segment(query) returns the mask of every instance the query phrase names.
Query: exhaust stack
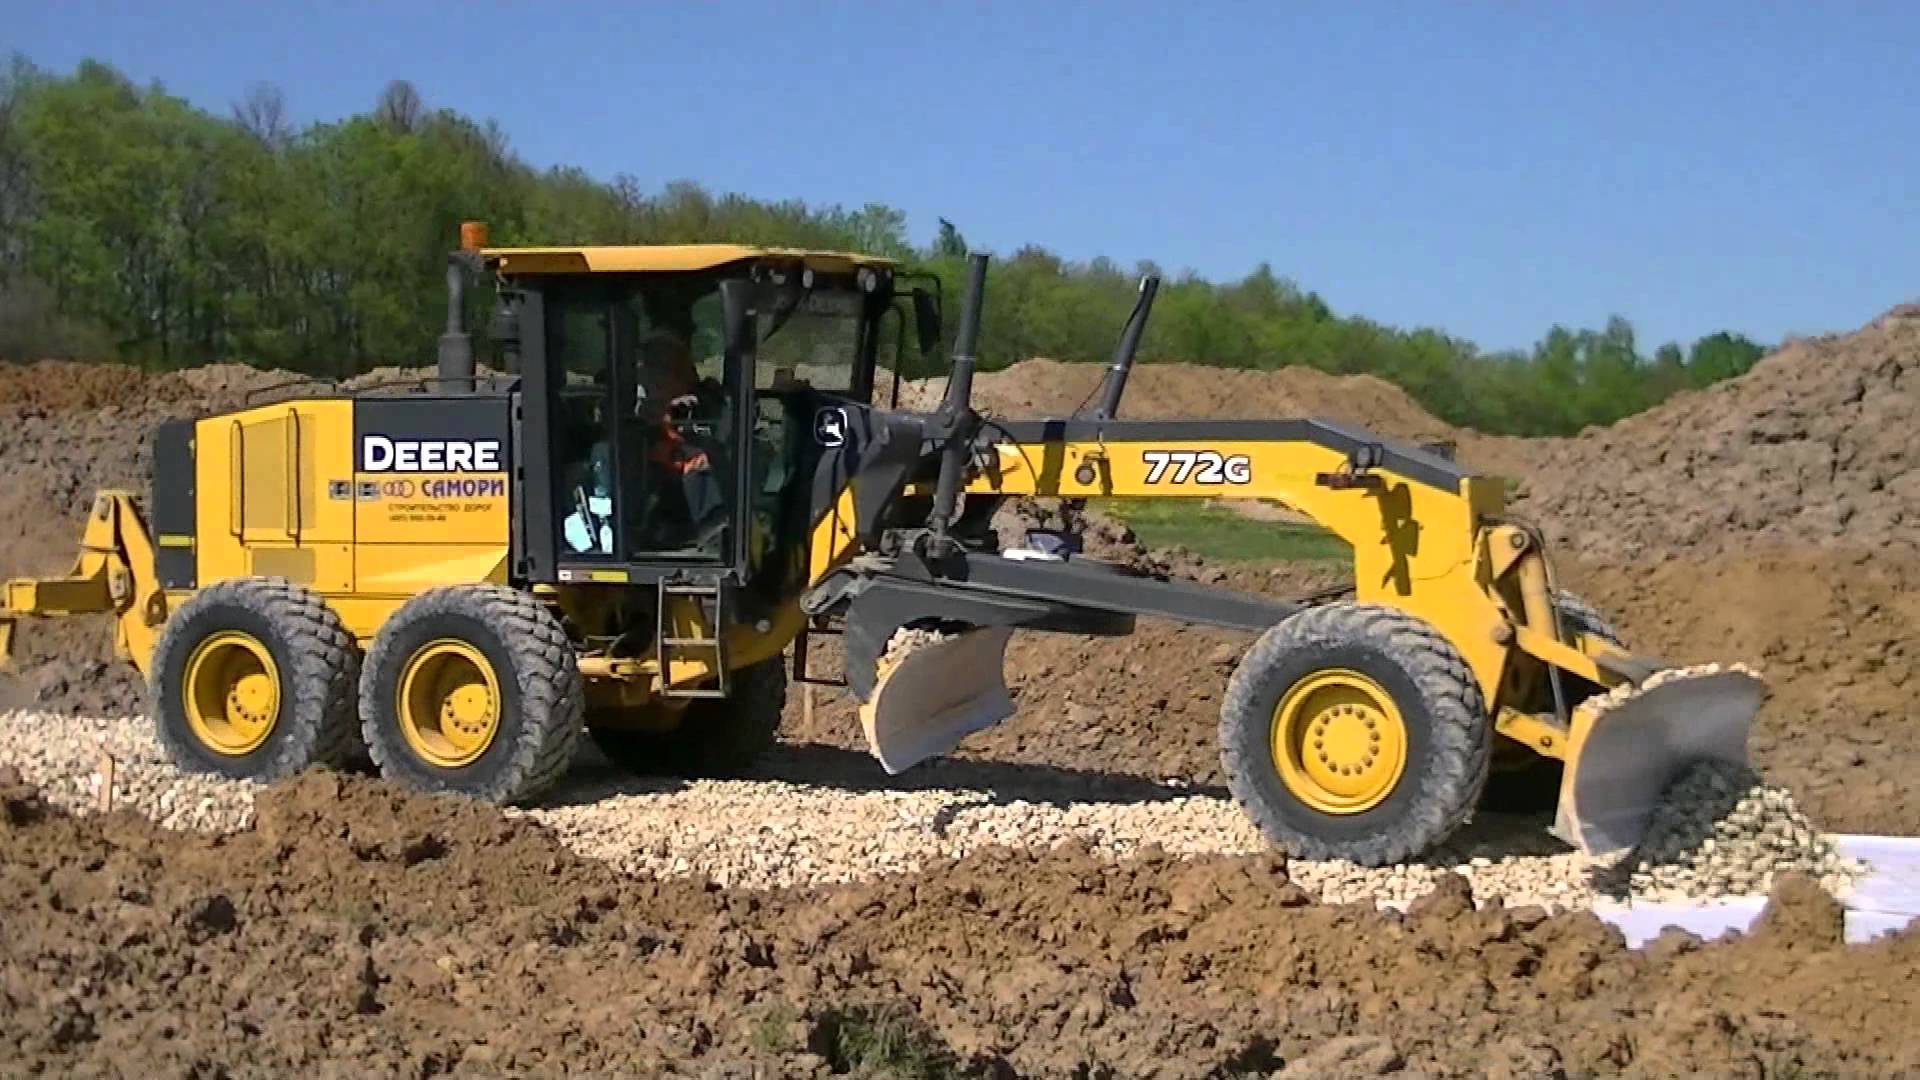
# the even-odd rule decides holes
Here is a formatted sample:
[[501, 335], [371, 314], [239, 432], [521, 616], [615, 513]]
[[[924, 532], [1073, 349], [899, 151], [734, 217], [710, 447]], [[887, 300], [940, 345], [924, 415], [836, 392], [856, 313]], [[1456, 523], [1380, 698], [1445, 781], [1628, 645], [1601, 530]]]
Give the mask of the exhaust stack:
[[464, 325], [464, 292], [468, 268], [478, 262], [480, 250], [487, 244], [487, 228], [483, 222], [463, 222], [460, 231], [460, 249], [449, 256], [446, 276], [448, 303], [446, 330], [438, 341], [437, 376], [442, 387], [450, 393], [472, 393], [475, 385], [475, 362], [471, 338]]

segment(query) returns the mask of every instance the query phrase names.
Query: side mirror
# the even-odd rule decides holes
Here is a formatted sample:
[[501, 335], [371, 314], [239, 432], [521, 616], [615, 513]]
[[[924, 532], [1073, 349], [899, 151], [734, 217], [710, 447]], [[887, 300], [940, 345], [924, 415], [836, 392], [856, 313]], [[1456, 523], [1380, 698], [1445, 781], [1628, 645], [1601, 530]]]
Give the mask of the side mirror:
[[915, 287], [911, 292], [915, 318], [917, 342], [923, 357], [932, 356], [939, 347], [942, 331], [942, 315], [938, 302], [932, 294], [923, 288]]
[[494, 350], [493, 363], [501, 370], [513, 374], [521, 373], [520, 357], [521, 353], [520, 294], [503, 292], [498, 298], [489, 325], [489, 338]]
[[517, 306], [507, 297], [503, 296], [494, 311], [489, 328], [490, 339], [495, 343], [505, 346], [517, 345], [520, 340], [520, 321]]

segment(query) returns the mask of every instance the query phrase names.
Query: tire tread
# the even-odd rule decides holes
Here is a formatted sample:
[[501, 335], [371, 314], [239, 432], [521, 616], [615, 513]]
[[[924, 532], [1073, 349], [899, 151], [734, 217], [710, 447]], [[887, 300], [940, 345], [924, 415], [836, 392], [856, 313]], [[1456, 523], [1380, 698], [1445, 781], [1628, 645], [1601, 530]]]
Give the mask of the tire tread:
[[[1364, 865], [1376, 866], [1405, 861], [1443, 841], [1471, 817], [1491, 764], [1491, 739], [1483, 696], [1475, 676], [1457, 650], [1433, 626], [1398, 609], [1377, 605], [1334, 603], [1309, 609], [1268, 629], [1240, 663], [1229, 685], [1219, 724], [1223, 763], [1229, 788], [1244, 811], [1270, 840], [1294, 856], [1315, 859], [1343, 858]], [[1433, 756], [1425, 775], [1405, 777], [1425, 787], [1405, 818], [1382, 832], [1357, 840], [1330, 840], [1290, 826], [1266, 800], [1254, 778], [1272, 768], [1266, 742], [1272, 716], [1263, 716], [1256, 674], [1278, 663], [1286, 653], [1304, 646], [1335, 646], [1369, 641], [1382, 645], [1419, 690], [1432, 721]], [[1248, 738], [1248, 728], [1258, 729], [1260, 738]]]
[[[390, 779], [424, 791], [459, 791], [490, 802], [510, 804], [529, 802], [553, 788], [569, 768], [583, 728], [584, 689], [572, 643], [556, 617], [529, 593], [499, 585], [461, 585], [432, 588], [412, 598], [390, 617], [370, 651], [359, 690], [362, 734], [375, 764]], [[407, 766], [411, 755], [398, 731], [386, 731], [384, 691], [375, 675], [393, 662], [395, 631], [421, 620], [463, 615], [493, 630], [513, 658], [513, 672], [497, 673], [516, 680], [522, 722], [505, 761], [483, 784], [464, 786]]]
[[275, 751], [264, 765], [249, 772], [249, 778], [265, 781], [287, 777], [314, 765], [342, 767], [360, 753], [356, 692], [362, 660], [356, 641], [336, 612], [311, 590], [280, 577], [245, 577], [222, 580], [193, 593], [169, 618], [155, 647], [151, 688], [157, 738], [170, 759], [185, 771], [210, 772], [184, 734], [162, 719], [170, 705], [167, 696], [178, 691], [172, 666], [176, 659], [183, 664], [194, 643], [185, 640], [198, 612], [228, 604], [258, 616], [282, 638], [293, 665], [282, 688], [284, 706], [275, 731]]

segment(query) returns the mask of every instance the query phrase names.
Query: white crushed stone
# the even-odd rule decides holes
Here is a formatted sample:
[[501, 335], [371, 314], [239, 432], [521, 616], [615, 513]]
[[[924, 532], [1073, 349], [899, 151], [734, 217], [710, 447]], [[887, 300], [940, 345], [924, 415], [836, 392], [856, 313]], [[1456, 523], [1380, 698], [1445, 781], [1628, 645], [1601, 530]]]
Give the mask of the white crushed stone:
[[[756, 888], [846, 882], [917, 870], [931, 862], [997, 844], [1043, 850], [1076, 841], [1116, 859], [1153, 844], [1176, 856], [1265, 853], [1269, 847], [1231, 799], [1172, 783], [1078, 776], [1044, 768], [976, 762], [934, 762], [904, 777], [890, 778], [863, 756], [829, 748], [781, 746], [749, 779], [687, 781], [631, 778], [586, 754], [559, 792], [538, 807], [517, 811], [551, 828], [567, 847], [632, 873], [662, 876], [704, 875], [722, 886]], [[101, 752], [115, 759], [115, 800], [169, 827], [221, 831], [243, 829], [251, 822], [254, 784], [181, 774], [166, 762], [143, 717], [105, 719], [17, 711], [0, 714], [0, 764], [13, 765], [52, 802], [78, 814], [96, 811]], [[1454, 841], [1421, 861], [1396, 867], [1365, 868], [1339, 861], [1291, 860], [1290, 878], [1323, 901], [1403, 905], [1427, 892], [1449, 870], [1468, 877], [1477, 899], [1560, 910], [1591, 905], [1602, 866], [1548, 838], [1537, 821], [1483, 815]]]
[[1831, 894], [1842, 895], [1863, 872], [1863, 867], [1841, 855], [1830, 837], [1819, 831], [1798, 808], [1789, 790], [1764, 783], [1752, 770], [1725, 762], [1707, 761], [1694, 764], [1669, 787], [1638, 846], [1617, 869], [1627, 875], [1631, 893], [1657, 899], [1692, 899], [1706, 896], [1770, 891], [1777, 876], [1791, 872], [1805, 873]]

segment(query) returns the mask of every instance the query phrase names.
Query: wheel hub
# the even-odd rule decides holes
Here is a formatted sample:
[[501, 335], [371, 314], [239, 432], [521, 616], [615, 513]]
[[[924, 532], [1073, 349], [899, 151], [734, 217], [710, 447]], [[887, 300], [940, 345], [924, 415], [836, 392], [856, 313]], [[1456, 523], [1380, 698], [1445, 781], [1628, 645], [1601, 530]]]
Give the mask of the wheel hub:
[[224, 631], [208, 636], [190, 653], [181, 683], [182, 702], [190, 731], [205, 748], [224, 756], [242, 756], [258, 749], [271, 734], [278, 719], [280, 700], [277, 666], [263, 642], [242, 631]]
[[1284, 696], [1275, 711], [1272, 745], [1275, 766], [1288, 790], [1315, 809], [1334, 814], [1360, 813], [1381, 804], [1396, 788], [1405, 769], [1406, 728], [1391, 697], [1372, 679], [1355, 671], [1333, 670], [1318, 672], [1300, 681]]
[[489, 749], [497, 733], [502, 712], [499, 684], [492, 665], [480, 650], [468, 642], [443, 638], [421, 647], [406, 661], [400, 680], [396, 712], [403, 736], [412, 750], [428, 763], [443, 768], [458, 768], [472, 763]]

